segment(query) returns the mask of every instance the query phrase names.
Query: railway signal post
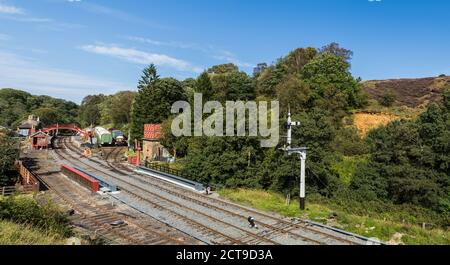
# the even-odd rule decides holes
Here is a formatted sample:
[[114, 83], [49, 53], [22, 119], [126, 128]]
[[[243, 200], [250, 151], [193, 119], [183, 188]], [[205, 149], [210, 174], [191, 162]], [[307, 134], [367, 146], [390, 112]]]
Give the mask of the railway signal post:
[[292, 126], [299, 126], [302, 124], [299, 122], [293, 122], [291, 119], [291, 114], [289, 108], [288, 119], [286, 124], [287, 132], [287, 146], [283, 149], [288, 155], [295, 154], [299, 154], [300, 160], [300, 177], [299, 186], [300, 184], [299, 199], [300, 209], [303, 210], [305, 209], [305, 175], [306, 161], [307, 147], [291, 147], [292, 141]]

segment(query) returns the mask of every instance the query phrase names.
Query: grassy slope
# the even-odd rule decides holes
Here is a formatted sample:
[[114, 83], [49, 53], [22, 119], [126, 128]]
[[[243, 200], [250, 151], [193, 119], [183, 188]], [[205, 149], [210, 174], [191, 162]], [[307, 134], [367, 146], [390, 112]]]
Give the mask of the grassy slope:
[[372, 99], [376, 100], [387, 91], [392, 91], [397, 95], [396, 106], [407, 106], [411, 108], [423, 107], [432, 102], [437, 102], [441, 100], [441, 95], [445, 88], [450, 86], [450, 77], [446, 77], [435, 77], [425, 78], [403, 79], [379, 80], [366, 81], [362, 82], [364, 92]]
[[60, 245], [65, 244], [65, 240], [60, 237], [59, 235], [51, 233], [41, 231], [32, 227], [18, 224], [8, 221], [0, 220], [0, 245]]
[[[450, 77], [432, 77], [428, 78], [404, 79], [362, 81], [363, 91], [368, 95], [369, 103], [365, 108], [359, 110], [355, 110], [354, 120], [354, 124], [362, 135], [366, 135], [368, 131], [383, 125], [392, 120], [399, 119], [414, 119], [423, 112], [425, 111], [428, 104], [441, 101], [442, 93], [446, 87], [450, 87]], [[387, 91], [392, 91], [396, 96], [396, 100], [392, 107], [385, 107], [380, 105], [377, 100]]]
[[350, 213], [337, 206], [331, 204], [320, 202], [316, 202], [310, 198], [307, 205], [307, 210], [302, 214], [298, 208], [298, 204], [295, 200], [289, 205], [285, 205], [285, 200], [282, 195], [276, 193], [258, 190], [242, 189], [235, 190], [229, 189], [219, 190], [220, 195], [232, 201], [250, 206], [261, 210], [273, 212], [289, 217], [299, 217], [327, 224], [368, 237], [373, 237], [396, 244], [437, 244], [446, 245], [450, 244], [450, 232], [439, 229], [423, 229], [416, 225], [407, 224], [394, 220], [388, 216], [382, 218], [378, 217], [360, 216]]

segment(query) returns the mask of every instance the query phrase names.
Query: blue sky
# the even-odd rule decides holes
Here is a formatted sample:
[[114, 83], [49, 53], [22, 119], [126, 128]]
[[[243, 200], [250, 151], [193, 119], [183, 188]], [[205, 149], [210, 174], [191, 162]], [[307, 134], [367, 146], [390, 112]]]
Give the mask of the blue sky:
[[352, 62], [352, 74], [365, 80], [376, 79], [435, 76], [443, 73], [450, 75], [450, 1], [434, 0], [425, 1], [401, 0], [258, 0], [108, 0], [0, 0], [0, 87], [14, 87], [36, 94], [51, 95], [79, 102], [87, 94], [102, 93], [109, 94], [126, 89], [134, 90], [143, 68], [151, 62], [156, 64], [162, 76], [172, 76], [179, 79], [196, 76], [204, 69], [216, 64], [232, 62], [250, 74], [253, 66], [260, 62], [271, 63], [294, 48], [307, 46], [320, 47], [333, 41], [355, 52]]

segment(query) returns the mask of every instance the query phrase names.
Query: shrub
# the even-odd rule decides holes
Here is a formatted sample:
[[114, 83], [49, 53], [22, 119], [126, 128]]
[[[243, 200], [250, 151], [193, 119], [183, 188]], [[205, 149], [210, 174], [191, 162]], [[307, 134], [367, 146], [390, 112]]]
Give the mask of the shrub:
[[12, 196], [0, 200], [0, 219], [10, 220], [16, 223], [32, 226], [43, 230], [57, 233], [63, 236], [71, 236], [71, 230], [68, 224], [68, 220], [58, 207], [47, 199], [39, 204], [35, 199], [27, 196]]
[[383, 94], [378, 100], [378, 101], [381, 105], [386, 107], [390, 107], [393, 105], [397, 98], [396, 94], [391, 90], [388, 90], [383, 93]]

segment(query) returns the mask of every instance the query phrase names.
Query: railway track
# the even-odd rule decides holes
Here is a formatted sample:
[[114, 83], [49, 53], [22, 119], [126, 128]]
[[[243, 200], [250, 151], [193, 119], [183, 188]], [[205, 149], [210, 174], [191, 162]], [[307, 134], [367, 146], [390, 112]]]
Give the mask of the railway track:
[[[176, 238], [172, 238], [155, 229], [150, 229], [149, 226], [130, 219], [115, 213], [103, 205], [97, 205], [89, 198], [89, 194], [81, 192], [82, 187], [65, 178], [62, 178], [60, 174], [53, 172], [44, 176], [39, 174], [38, 177], [43, 184], [57, 196], [57, 200], [68, 206], [76, 212], [70, 220], [74, 225], [92, 231], [104, 238], [111, 243], [121, 243], [147, 245], [154, 244], [182, 244], [185, 242]], [[111, 226], [111, 222], [119, 220], [125, 220], [128, 225], [117, 227]]]
[[[312, 226], [305, 222], [300, 221], [292, 222], [242, 206], [219, 199], [205, 196], [179, 187], [170, 183], [155, 179], [145, 175], [136, 173], [128, 167], [121, 165], [118, 161], [123, 149], [117, 148], [109, 152], [105, 157], [107, 165], [95, 160], [90, 159], [102, 167], [122, 175], [132, 175], [140, 178], [140, 181], [148, 185], [152, 185], [165, 192], [171, 195], [202, 206], [206, 209], [212, 209], [226, 214], [245, 222], [249, 215], [256, 217], [260, 226], [266, 229], [264, 236], [266, 238], [272, 238], [282, 236], [287, 236], [291, 238], [314, 244], [362, 244], [363, 242], [352, 236], [345, 235], [332, 231], [325, 231], [319, 227]], [[66, 146], [74, 152], [78, 152], [75, 146]]]
[[[109, 166], [116, 169], [116, 172], [123, 174], [133, 174], [134, 176], [138, 176], [146, 180], [148, 184], [157, 186], [159, 188], [170, 194], [202, 205], [206, 207], [225, 212], [230, 215], [240, 218], [244, 221], [250, 216], [256, 217], [260, 225], [270, 230], [272, 236], [286, 234], [291, 237], [302, 240], [308, 240], [318, 244], [323, 244], [323, 238], [332, 238], [336, 240], [344, 242], [351, 245], [358, 244], [355, 239], [347, 239], [337, 233], [333, 234], [333, 231], [325, 232], [318, 229], [305, 222], [294, 223], [248, 208], [216, 198], [211, 198], [195, 192], [181, 188], [171, 183], [152, 178], [146, 175], [137, 173], [131, 169], [121, 164], [119, 158], [124, 150], [123, 148], [112, 149], [105, 158], [105, 160]], [[316, 240], [305, 236], [293, 231], [291, 231], [297, 229], [305, 230], [306, 229], [315, 234], [316, 237], [322, 237], [322, 240]], [[231, 208], [233, 210], [226, 210]]]
[[[152, 206], [153, 208], [169, 214], [173, 218], [182, 220], [191, 226], [194, 227], [204, 235], [210, 237], [213, 244], [246, 244], [246, 242], [237, 239], [219, 231], [207, 226], [202, 223], [187, 217], [172, 209], [175, 206], [184, 210], [183, 205], [178, 204], [153, 193], [151, 193], [140, 187], [134, 184], [127, 182], [122, 179], [112, 175], [108, 174], [106, 176], [121, 183], [120, 187], [121, 191], [129, 194], [133, 197]], [[65, 160], [70, 161], [71, 164], [76, 165], [82, 165], [88, 167], [95, 172], [99, 172], [105, 176], [105, 172], [101, 171], [97, 168], [82, 161], [78, 158], [63, 149], [55, 149], [56, 154]], [[173, 204], [164, 207], [164, 200]], [[196, 211], [198, 215], [208, 216], [203, 213]], [[214, 221], [221, 222], [225, 225], [227, 224], [218, 219], [214, 219]], [[153, 197], [141, 195], [145, 193]], [[260, 240], [270, 241], [261, 237]], [[63, 144], [67, 145], [65, 138]], [[71, 159], [66, 159], [68, 155]], [[72, 162], [77, 159], [77, 162]], [[65, 155], [61, 154], [65, 152]]]

